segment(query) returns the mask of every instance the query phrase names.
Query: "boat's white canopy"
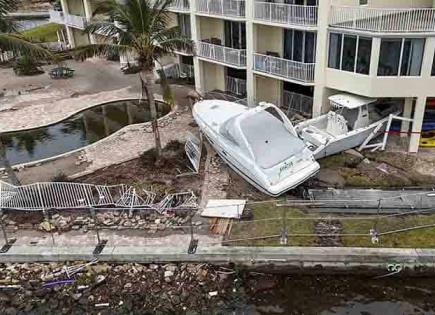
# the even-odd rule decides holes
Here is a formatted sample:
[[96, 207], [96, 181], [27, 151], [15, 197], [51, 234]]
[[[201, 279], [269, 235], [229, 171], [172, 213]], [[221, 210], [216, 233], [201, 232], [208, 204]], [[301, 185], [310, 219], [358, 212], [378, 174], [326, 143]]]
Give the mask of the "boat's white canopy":
[[329, 97], [329, 100], [331, 104], [331, 106], [336, 107], [342, 107], [350, 109], [355, 109], [360, 107], [364, 105], [367, 105], [373, 103], [377, 101], [377, 99], [360, 96], [349, 94], [337, 94]]
[[227, 121], [222, 127], [220, 131], [222, 135], [237, 145], [242, 149], [248, 150], [257, 164], [264, 169], [268, 169], [303, 151], [306, 145], [297, 137], [293, 127], [285, 115], [274, 106], [269, 104], [264, 104], [237, 116]]

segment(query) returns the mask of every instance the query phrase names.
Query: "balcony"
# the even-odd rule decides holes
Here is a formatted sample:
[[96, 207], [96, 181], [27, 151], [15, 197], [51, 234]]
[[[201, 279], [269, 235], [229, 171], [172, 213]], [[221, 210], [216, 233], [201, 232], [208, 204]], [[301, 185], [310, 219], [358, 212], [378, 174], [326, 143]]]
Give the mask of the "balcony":
[[175, 12], [183, 13], [187, 13], [190, 12], [190, 4], [189, 0], [174, 0], [170, 5], [168, 8], [168, 10]]
[[336, 28], [351, 29], [367, 32], [382, 33], [399, 33], [430, 32], [435, 32], [435, 8], [403, 8], [403, 9], [351, 7], [347, 6], [332, 6], [331, 11], [329, 25]]
[[196, 0], [196, 12], [203, 15], [207, 15], [228, 17], [245, 18], [245, 0]]
[[206, 59], [214, 61], [218, 63], [231, 66], [237, 68], [246, 68], [246, 50], [242, 49], [237, 49], [214, 44], [203, 41], [197, 41], [197, 53], [198, 57], [206, 58]]
[[284, 90], [283, 93], [283, 101], [282, 108], [287, 114], [289, 116], [292, 114], [297, 114], [301, 116], [306, 118], [311, 117], [312, 113], [313, 103], [313, 97], [308, 96], [297, 93]]
[[246, 80], [229, 76], [226, 76], [225, 81], [225, 87], [226, 91], [230, 93], [241, 97], [245, 96], [247, 91], [246, 88]]
[[50, 17], [50, 21], [60, 24], [64, 24], [71, 27], [75, 28], [82, 29], [82, 30], [86, 28], [87, 21], [85, 17], [76, 15], [68, 14], [63, 13], [65, 12], [59, 11], [51, 10], [49, 11]]
[[274, 77], [284, 78], [290, 81], [296, 81], [299, 83], [304, 83], [308, 85], [314, 83], [314, 75], [315, 63], [306, 63], [294, 61], [272, 56], [254, 53], [254, 70]]
[[307, 27], [317, 27], [318, 7], [316, 6], [292, 5], [291, 4], [267, 2], [254, 2], [254, 19], [267, 22], [288, 25], [293, 25]]

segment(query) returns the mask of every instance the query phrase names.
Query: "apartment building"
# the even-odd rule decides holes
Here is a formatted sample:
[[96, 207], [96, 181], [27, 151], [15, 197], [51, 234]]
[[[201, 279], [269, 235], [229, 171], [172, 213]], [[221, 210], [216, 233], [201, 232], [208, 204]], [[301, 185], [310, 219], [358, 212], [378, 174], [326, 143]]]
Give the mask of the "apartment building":
[[[402, 102], [404, 107], [403, 116], [415, 119], [412, 124], [402, 122], [402, 132], [410, 132], [409, 152], [417, 152], [426, 103], [435, 96], [435, 0], [226, 0], [176, 0], [171, 7], [174, 25], [179, 25], [182, 32], [193, 39], [196, 45], [195, 56], [179, 51], [176, 57], [170, 56], [159, 62], [166, 72], [181, 76], [194, 76], [196, 89], [203, 94], [213, 91], [221, 91], [245, 100], [252, 107], [259, 102], [266, 101], [298, 110], [307, 115], [315, 116], [327, 111], [329, 107], [328, 97], [333, 94], [345, 92], [367, 97], [382, 99], [392, 99]], [[89, 0], [62, 0], [63, 13], [55, 12], [52, 18], [66, 25], [68, 38], [72, 46], [99, 40], [86, 35], [83, 30], [92, 10]]]

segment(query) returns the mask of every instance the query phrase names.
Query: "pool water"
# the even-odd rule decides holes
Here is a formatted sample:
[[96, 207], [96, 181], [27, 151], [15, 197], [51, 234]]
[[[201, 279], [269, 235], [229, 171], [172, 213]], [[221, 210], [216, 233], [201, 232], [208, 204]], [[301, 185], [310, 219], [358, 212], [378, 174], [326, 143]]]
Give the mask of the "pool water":
[[[92, 108], [87, 109], [60, 122], [52, 125], [24, 131], [20, 131], [2, 134], [1, 136], [3, 143], [6, 147], [6, 155], [11, 165], [26, 163], [59, 155], [73, 150], [78, 149], [103, 139], [128, 125], [146, 122], [151, 120], [149, 108], [146, 102], [142, 101], [140, 104], [138, 100], [125, 100], [102, 104]], [[158, 116], [161, 117], [169, 112], [171, 106], [157, 101]]]

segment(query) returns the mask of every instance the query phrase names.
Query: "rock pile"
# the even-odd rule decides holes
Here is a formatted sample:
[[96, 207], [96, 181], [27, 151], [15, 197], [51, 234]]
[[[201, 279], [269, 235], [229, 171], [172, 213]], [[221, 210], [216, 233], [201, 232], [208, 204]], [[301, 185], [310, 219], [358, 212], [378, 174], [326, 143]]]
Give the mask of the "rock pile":
[[187, 310], [191, 314], [209, 312], [213, 309], [224, 306], [229, 296], [233, 295], [235, 290], [233, 276], [221, 271], [217, 268], [207, 264], [172, 264], [162, 265], [152, 264], [146, 265], [134, 263], [119, 265], [100, 263], [88, 266], [70, 278], [62, 271], [64, 266], [60, 264], [8, 264], [0, 266], [0, 277], [2, 284], [2, 289], [0, 293], [0, 313], [5, 314], [54, 312], [64, 314], [80, 314], [85, 313], [120, 314], [133, 312], [140, 313], [147, 311], [154, 314], [184, 314]]
[[[131, 230], [146, 230], [150, 235], [160, 231], [172, 230], [190, 226], [190, 216], [186, 215], [182, 216], [173, 214], [167, 215], [155, 213], [151, 213], [146, 215], [138, 214], [130, 214], [124, 211], [102, 211], [96, 213], [96, 219], [100, 229], [105, 229], [122, 230], [126, 229]], [[27, 220], [22, 223], [17, 223], [12, 212], [3, 216], [7, 230], [14, 231], [21, 229], [27, 230], [32, 229], [48, 232], [54, 231], [63, 232], [74, 230], [80, 230], [85, 233], [96, 228], [96, 222], [89, 213], [81, 212], [71, 213], [73, 212], [67, 212], [62, 214], [58, 213], [52, 214], [50, 220], [44, 219], [41, 214], [39, 219]], [[197, 227], [201, 225], [201, 221], [194, 221], [193, 225]]]

